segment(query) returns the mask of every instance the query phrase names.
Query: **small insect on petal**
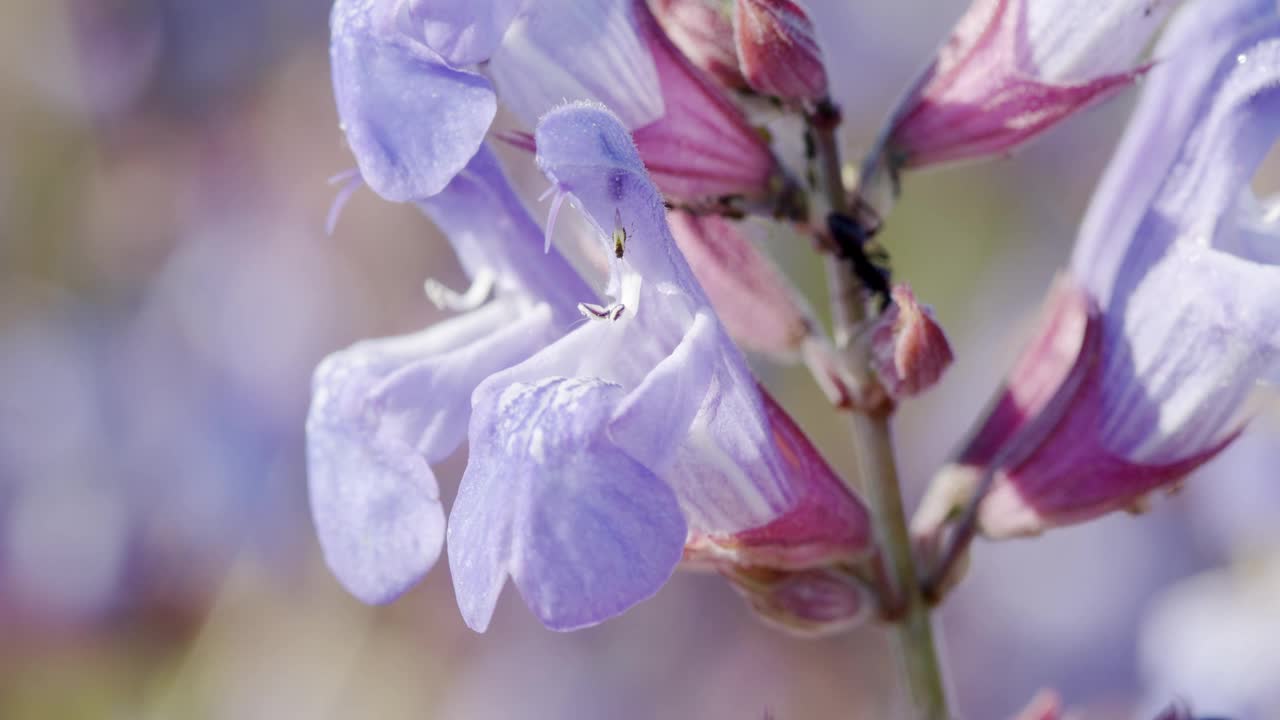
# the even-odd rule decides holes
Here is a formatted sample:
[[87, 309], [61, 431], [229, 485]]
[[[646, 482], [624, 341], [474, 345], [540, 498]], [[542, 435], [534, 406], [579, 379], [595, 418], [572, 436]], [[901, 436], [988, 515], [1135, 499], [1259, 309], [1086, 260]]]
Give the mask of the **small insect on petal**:
[[617, 259], [622, 259], [624, 256], [627, 237], [626, 229], [622, 224], [621, 218], [619, 210], [615, 209], [615, 223], [613, 232], [614, 252]]

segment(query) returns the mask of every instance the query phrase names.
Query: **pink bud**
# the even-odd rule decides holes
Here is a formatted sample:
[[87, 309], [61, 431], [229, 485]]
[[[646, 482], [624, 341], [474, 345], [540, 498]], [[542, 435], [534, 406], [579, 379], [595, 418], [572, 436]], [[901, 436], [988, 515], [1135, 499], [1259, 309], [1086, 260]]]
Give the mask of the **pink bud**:
[[933, 385], [953, 360], [953, 355], [945, 334], [935, 319], [931, 308], [918, 304], [910, 288], [903, 283], [892, 288], [893, 303], [881, 317], [872, 331], [871, 340], [872, 366], [889, 396], [896, 399], [918, 394]]
[[737, 0], [734, 13], [734, 34], [741, 71], [751, 88], [763, 94], [794, 101], [816, 101], [828, 96], [828, 82], [821, 51], [818, 45], [812, 23], [803, 7], [790, 0]]
[[783, 356], [794, 356], [806, 338], [812, 335], [816, 326], [809, 308], [785, 276], [745, 233], [747, 224], [711, 215], [697, 215], [681, 210], [668, 212], [668, 222], [677, 244], [712, 303], [720, 320], [733, 338], [746, 349]]
[[758, 567], [776, 570], [798, 570], [859, 561], [872, 550], [872, 535], [869, 515], [863, 503], [849, 491], [797, 425], [762, 387], [762, 399], [781, 458], [787, 464], [796, 497], [792, 509], [768, 524], [729, 536], [692, 534], [686, 543], [685, 562], [697, 565]]
[[679, 51], [663, 31], [643, 0], [637, 0], [633, 8], [640, 34], [653, 56], [662, 90], [665, 111], [661, 119], [633, 131], [634, 141], [656, 185], [669, 199], [691, 203], [731, 196], [762, 198], [772, 196], [783, 183], [779, 167], [763, 135], [750, 125], [740, 109], [735, 105]]
[[1126, 65], [1137, 57], [1173, 3], [1157, 0], [1115, 0], [1102, 6], [1082, 0], [1048, 0], [1033, 8], [1030, 0], [975, 0], [911, 95], [900, 105], [886, 148], [894, 165], [917, 167], [1008, 152], [1076, 112], [1125, 88], [1146, 70]]
[[726, 568], [721, 572], [744, 597], [752, 610], [768, 623], [793, 634], [809, 637], [829, 635], [846, 631], [861, 623], [875, 606], [875, 599], [857, 580], [838, 570], [825, 568], [786, 572], [757, 568]]
[[744, 89], [748, 86], [740, 71], [731, 18], [731, 4], [722, 0], [656, 0], [649, 6], [672, 41], [694, 65], [711, 75], [727, 89]]

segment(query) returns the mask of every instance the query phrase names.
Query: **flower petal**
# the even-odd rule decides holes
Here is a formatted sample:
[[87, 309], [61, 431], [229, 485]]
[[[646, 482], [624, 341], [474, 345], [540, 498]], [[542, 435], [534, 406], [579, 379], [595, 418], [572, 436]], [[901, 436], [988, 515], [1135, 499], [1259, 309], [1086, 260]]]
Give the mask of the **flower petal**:
[[539, 0], [526, 15], [514, 23], [487, 67], [501, 93], [503, 104], [530, 125], [560, 101], [569, 100], [593, 100], [605, 103], [630, 127], [639, 127], [662, 117], [665, 108], [654, 61], [637, 34], [629, 0]]
[[409, 16], [421, 26], [425, 43], [446, 62], [455, 67], [471, 65], [485, 61], [495, 52], [512, 22], [525, 10], [530, 0], [409, 0]]
[[596, 294], [556, 249], [543, 251], [543, 232], [516, 195], [491, 150], [483, 144], [461, 173], [438, 195], [418, 202], [419, 207], [449, 238], [464, 269], [473, 278], [485, 270], [496, 272], [498, 292], [517, 292], [548, 303], [556, 313], [557, 321], [565, 326], [579, 319], [576, 307], [578, 302], [595, 299]]
[[1245, 30], [1275, 15], [1274, 4], [1264, 0], [1234, 0], [1192, 3], [1174, 18], [1156, 50], [1157, 63], [1144, 80], [1144, 89], [1120, 143], [1096, 190], [1080, 229], [1071, 265], [1103, 307], [1109, 304], [1119, 268], [1132, 243], [1116, 241], [1134, 237], [1183, 150], [1184, 141], [1208, 109], [1206, 96], [1224, 68], [1206, 58], [1228, 58]]
[[595, 379], [549, 378], [533, 384], [488, 383], [477, 391], [477, 410], [472, 428], [471, 458], [450, 518], [449, 555], [459, 604], [468, 625], [478, 631], [486, 630], [505, 576], [510, 574], [531, 610], [551, 629], [572, 630], [611, 618], [654, 594], [669, 577], [679, 560], [687, 529], [672, 490], [650, 470], [612, 444], [604, 434], [608, 420], [623, 393], [619, 386]]
[[496, 112], [496, 98], [488, 81], [480, 75], [450, 68], [424, 46], [400, 32], [376, 0], [336, 0], [331, 17], [331, 56], [335, 96], [341, 124], [365, 181], [378, 195], [395, 202], [427, 197], [441, 191], [478, 149]]
[[[1164, 180], [1112, 276], [1094, 274], [1090, 287], [1111, 300], [1108, 306], [1106, 374], [1108, 421], [1104, 428], [1112, 450], [1132, 459], [1160, 463], [1213, 444], [1235, 430], [1232, 418], [1253, 386], [1280, 358], [1280, 265], [1275, 251], [1280, 245], [1280, 227], [1257, 221], [1248, 182], [1263, 158], [1280, 136], [1280, 16], [1240, 34], [1231, 44], [1191, 45], [1188, 55], [1221, 58], [1214, 71], [1175, 85], [1163, 74], [1151, 91], [1199, 96], [1199, 102], [1162, 115], [1186, 130]], [[1102, 241], [1082, 232], [1077, 268]], [[1141, 132], [1150, 114], [1140, 116], [1131, 132]], [[1156, 95], [1150, 103], [1167, 108], [1171, 101]], [[1123, 155], [1116, 162], [1137, 160], [1131, 155]]]
[[[489, 334], [443, 352], [419, 357], [387, 375], [368, 390], [365, 413], [377, 415], [380, 430], [406, 439], [430, 462], [441, 460], [455, 450], [465, 437], [471, 409], [471, 392], [484, 379], [531, 356], [559, 335], [550, 307], [542, 304], [521, 312], [515, 302], [497, 300], [488, 307], [498, 323]], [[360, 345], [368, 348], [384, 341], [366, 341]]]

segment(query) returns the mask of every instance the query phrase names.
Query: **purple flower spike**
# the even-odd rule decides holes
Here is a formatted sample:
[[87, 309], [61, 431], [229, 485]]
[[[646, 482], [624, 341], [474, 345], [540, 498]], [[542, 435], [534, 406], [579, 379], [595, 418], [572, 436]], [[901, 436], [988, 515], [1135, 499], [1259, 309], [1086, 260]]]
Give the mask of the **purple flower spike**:
[[1055, 290], [1039, 334], [1020, 359], [992, 410], [959, 458], [938, 476], [916, 520], [916, 531], [930, 535], [955, 506], [972, 496], [977, 478], [989, 469], [995, 476], [978, 512], [981, 529], [992, 537], [1034, 533], [1048, 527], [1086, 520], [1116, 509], [1142, 510], [1151, 491], [1171, 487], [1230, 443], [1243, 428], [1242, 405], [1257, 383], [1280, 368], [1280, 233], [1275, 200], [1265, 211], [1248, 186], [1253, 173], [1280, 136], [1280, 18], [1273, 3], [1240, 0], [1192, 4], [1170, 27], [1137, 110], [1082, 225], [1071, 268]]
[[[522, 361], [558, 337], [577, 317], [576, 302], [596, 297], [558, 254], [542, 252], [542, 232], [519, 203], [490, 153], [483, 148], [443, 192], [419, 205], [451, 236], [463, 265], [483, 292], [471, 299], [436, 288], [443, 301], [460, 308], [475, 304], [468, 312], [410, 336], [364, 341], [325, 358], [315, 373], [313, 399], [307, 426], [310, 497], [320, 541], [331, 570], [352, 593], [368, 603], [388, 602], [416, 582], [436, 563], [444, 536], [444, 518], [430, 464], [449, 455], [463, 442], [471, 410], [471, 392], [486, 376]], [[497, 297], [486, 304], [488, 289], [496, 289]]]
[[608, 307], [582, 309], [588, 321], [528, 360], [490, 377], [477, 388], [469, 436], [473, 455], [449, 522], [449, 555], [460, 606], [470, 627], [486, 628], [500, 587], [509, 574], [531, 608], [550, 628], [567, 629], [601, 622], [654, 594], [674, 569], [688, 534], [724, 536], [768, 524], [794, 506], [797, 495], [772, 435], [762, 399], [741, 355], [722, 329], [671, 236], [662, 197], [648, 176], [628, 132], [615, 115], [597, 105], [578, 102], [551, 111], [537, 128], [538, 164], [557, 189], [595, 225], [612, 261]]
[[341, 124], [365, 182], [383, 198], [398, 202], [431, 196], [441, 191], [466, 164], [479, 147], [497, 110], [496, 96], [488, 80], [476, 73], [452, 68], [406, 30], [393, 2], [381, 0], [336, 0], [331, 15], [331, 57], [335, 97]]

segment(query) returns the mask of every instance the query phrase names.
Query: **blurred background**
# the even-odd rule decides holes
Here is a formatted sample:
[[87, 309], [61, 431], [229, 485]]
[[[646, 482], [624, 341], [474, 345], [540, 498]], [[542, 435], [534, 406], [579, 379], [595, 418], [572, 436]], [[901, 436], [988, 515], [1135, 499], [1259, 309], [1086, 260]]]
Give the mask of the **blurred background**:
[[[307, 509], [302, 434], [311, 370], [323, 355], [356, 339], [418, 329], [438, 317], [420, 290], [425, 277], [463, 284], [449, 247], [418, 212], [357, 192], [330, 236], [323, 225], [336, 191], [326, 180], [353, 165], [337, 126], [328, 75], [327, 3], [298, 0], [79, 0], [0, 3], [0, 718], [778, 718], [892, 718], [899, 708], [886, 632], [874, 625], [825, 641], [794, 639], [760, 625], [718, 577], [679, 574], [657, 597], [602, 627], [570, 634], [546, 632], [509, 591], [487, 635], [467, 631], [456, 611], [446, 566], [389, 608], [367, 608], [345, 594], [322, 565]], [[970, 719], [1008, 718], [1042, 687], [1055, 687], [1083, 718], [1139, 718], [1180, 697], [1203, 713], [1280, 719], [1280, 410], [1266, 404], [1250, 433], [1144, 518], [1117, 516], [1038, 539], [977, 546], [969, 576], [940, 616], [946, 659], [958, 707]], [[914, 498], [992, 393], [1059, 265], [1133, 100], [1127, 96], [1079, 117], [1014, 158], [909, 177], [884, 237], [898, 274], [937, 310], [959, 358], [939, 388], [904, 408], [896, 422], [903, 475]], [[963, 9], [962, 2], [810, 0], [846, 114], [847, 156], [868, 145], [887, 109]], [[803, 372], [760, 362], [756, 368], [838, 468], [852, 467], [843, 430]], [[807, 241], [778, 236], [770, 247], [820, 308], [823, 276]], [[465, 450], [438, 469], [447, 504], [465, 461]], [[1258, 178], [1259, 190], [1280, 189], [1280, 161]]]

